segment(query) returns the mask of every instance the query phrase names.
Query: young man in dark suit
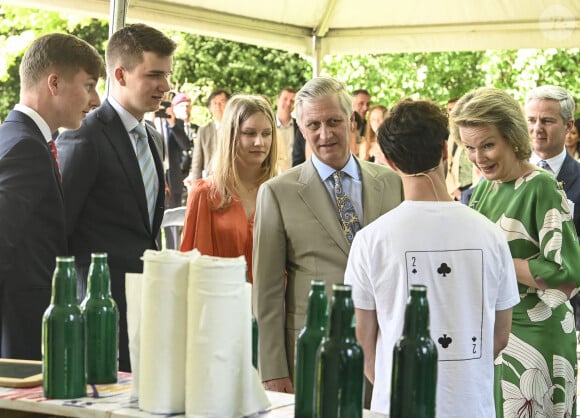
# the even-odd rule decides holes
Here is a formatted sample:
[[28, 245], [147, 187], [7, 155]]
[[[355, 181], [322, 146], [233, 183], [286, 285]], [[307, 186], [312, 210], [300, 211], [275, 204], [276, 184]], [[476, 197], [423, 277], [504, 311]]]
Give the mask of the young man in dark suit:
[[20, 101], [10, 113], [0, 128], [0, 298], [1, 341], [0, 357], [41, 360], [41, 326], [43, 313], [50, 303], [52, 275], [56, 257], [67, 255], [64, 203], [59, 170], [55, 157], [56, 150], [52, 135], [60, 128], [77, 129], [88, 112], [101, 103], [95, 85], [105, 74], [104, 62], [94, 47], [72, 35], [48, 34], [35, 40], [25, 53], [20, 66]]
[[144, 114], [158, 109], [165, 94], [170, 88], [168, 78], [172, 70], [175, 43], [158, 30], [143, 24], [135, 24], [121, 29], [111, 36], [106, 51], [107, 74], [110, 80], [110, 94], [100, 107], [90, 114], [78, 130], [64, 132], [57, 141], [61, 164], [66, 214], [67, 236], [70, 254], [75, 255], [77, 272], [81, 286], [80, 293], [84, 292], [91, 252], [107, 252], [111, 276], [111, 291], [120, 311], [119, 332], [119, 370], [130, 371], [126, 317], [125, 272], [142, 272], [143, 265], [140, 258], [146, 249], [157, 249], [156, 241], [164, 211], [163, 139], [152, 126], [143, 123]]

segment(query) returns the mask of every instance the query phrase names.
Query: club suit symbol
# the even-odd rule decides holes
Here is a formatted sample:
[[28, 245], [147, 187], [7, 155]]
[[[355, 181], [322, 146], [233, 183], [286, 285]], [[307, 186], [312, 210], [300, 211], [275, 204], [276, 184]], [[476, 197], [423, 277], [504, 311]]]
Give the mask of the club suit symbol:
[[451, 272], [451, 268], [445, 263], [442, 263], [438, 269], [437, 270], [438, 273], [444, 277], [445, 277]]
[[443, 334], [443, 336], [441, 337], [439, 337], [438, 342], [443, 348], [448, 348], [449, 346], [452, 342], [452, 338], [448, 336], [446, 335], [448, 334]]

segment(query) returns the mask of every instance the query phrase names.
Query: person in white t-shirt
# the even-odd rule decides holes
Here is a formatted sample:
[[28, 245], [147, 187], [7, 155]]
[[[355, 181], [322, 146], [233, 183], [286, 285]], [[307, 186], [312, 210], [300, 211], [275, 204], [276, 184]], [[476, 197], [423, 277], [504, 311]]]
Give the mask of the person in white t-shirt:
[[430, 332], [438, 350], [438, 372], [436, 406], [438, 418], [455, 417], [487, 418], [495, 417], [493, 390], [494, 359], [507, 343], [511, 325], [512, 309], [519, 301], [514, 265], [505, 237], [487, 218], [458, 202], [453, 202], [446, 189], [444, 174], [444, 162], [447, 158], [448, 119], [439, 107], [433, 102], [404, 100], [398, 103], [380, 127], [378, 134], [379, 142], [390, 166], [402, 176], [405, 201], [361, 230], [353, 241], [345, 274], [345, 283], [352, 285], [352, 293], [356, 311], [356, 333], [365, 353], [365, 375], [374, 383], [371, 410], [389, 414], [393, 346], [402, 333], [406, 302], [411, 284], [426, 284], [430, 311]]

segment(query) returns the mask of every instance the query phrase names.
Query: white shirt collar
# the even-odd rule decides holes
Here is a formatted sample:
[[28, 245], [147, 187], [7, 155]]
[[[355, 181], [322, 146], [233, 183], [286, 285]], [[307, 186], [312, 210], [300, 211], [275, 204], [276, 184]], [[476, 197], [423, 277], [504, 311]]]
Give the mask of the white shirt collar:
[[140, 122], [118, 102], [113, 96], [109, 96], [107, 99], [113, 108], [119, 116], [127, 132], [131, 132]]
[[15, 104], [14, 110], [21, 112], [28, 116], [33, 120], [40, 130], [47, 143], [53, 139], [52, 134], [48, 125], [39, 113], [33, 109], [23, 104]]
[[[561, 153], [555, 156], [545, 160], [549, 165], [555, 176], [559, 174], [567, 153], [566, 149], [564, 148]], [[541, 159], [538, 155], [533, 152], [530, 158], [530, 163], [536, 165]]]
[[[311, 157], [312, 162], [320, 177], [323, 181], [329, 178], [337, 170], [327, 165], [318, 159], [313, 153]], [[347, 162], [344, 167], [339, 170], [343, 171], [355, 180], [360, 180], [360, 176], [357, 163], [355, 159], [352, 154], [351, 154]]]
[[276, 124], [278, 128], [286, 128], [293, 127], [293, 119], [291, 116], [289, 122], [287, 126], [284, 126], [280, 120], [277, 114], [276, 115]]

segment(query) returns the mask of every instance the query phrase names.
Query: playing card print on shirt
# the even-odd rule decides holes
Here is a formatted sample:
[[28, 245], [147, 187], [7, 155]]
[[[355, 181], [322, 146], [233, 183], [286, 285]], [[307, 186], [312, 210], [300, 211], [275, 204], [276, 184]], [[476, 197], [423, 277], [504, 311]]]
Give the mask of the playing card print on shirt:
[[[455, 249], [442, 251], [409, 251], [405, 252], [406, 262], [407, 288], [414, 284], [422, 284], [427, 286], [427, 294], [430, 310], [430, 333], [438, 348], [438, 355], [439, 361], [461, 361], [482, 358], [482, 343], [490, 344], [494, 342], [482, 342], [484, 293], [483, 294], [483, 252], [479, 249]], [[456, 312], [463, 312], [458, 316]]]

